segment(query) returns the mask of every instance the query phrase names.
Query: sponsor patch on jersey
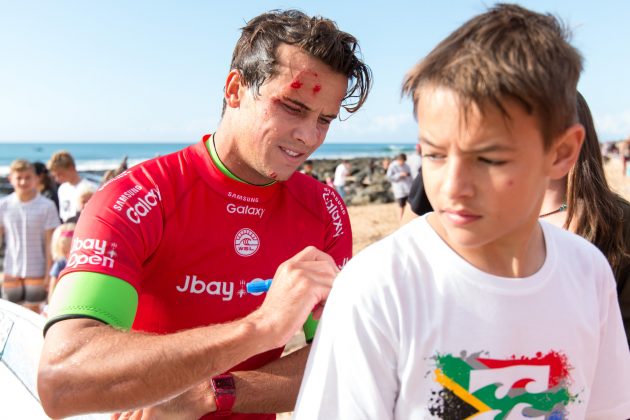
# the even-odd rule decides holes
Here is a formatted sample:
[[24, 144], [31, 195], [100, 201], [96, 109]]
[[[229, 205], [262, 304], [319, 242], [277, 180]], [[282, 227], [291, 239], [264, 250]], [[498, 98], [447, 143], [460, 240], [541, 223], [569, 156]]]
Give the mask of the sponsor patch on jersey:
[[175, 286], [178, 293], [186, 293], [194, 295], [203, 295], [218, 296], [224, 301], [230, 301], [234, 298], [235, 292], [235, 285], [239, 286], [236, 295], [240, 298], [247, 296], [260, 296], [266, 292], [252, 293], [246, 291], [246, 284], [252, 281], [262, 280], [262, 278], [255, 278], [251, 280], [241, 280], [237, 283], [236, 281], [206, 281], [200, 278], [196, 275], [185, 275], [183, 282]]
[[261, 219], [266, 209], [245, 205], [237, 205], [232, 203], [228, 203], [226, 207], [227, 212], [231, 214], [248, 215], [257, 216]]
[[114, 265], [117, 254], [115, 250], [117, 243], [109, 243], [105, 240], [90, 238], [81, 239], [75, 236], [72, 241], [71, 248], [71, 253], [67, 263], [67, 267], [72, 268], [81, 265], [85, 265], [100, 266], [112, 269]]
[[346, 214], [346, 211], [339, 198], [331, 189], [327, 188], [323, 192], [322, 196], [325, 206], [328, 212], [332, 219], [333, 224], [335, 228], [335, 234], [333, 235], [335, 238], [344, 235], [344, 229], [343, 220], [341, 216]]
[[260, 246], [260, 240], [257, 234], [252, 230], [248, 228], [243, 228], [236, 233], [234, 240], [234, 248], [237, 254], [244, 257], [248, 257], [256, 253]]
[[257, 203], [260, 201], [259, 197], [251, 197], [231, 192], [228, 192], [228, 197], [242, 201], [252, 203]]
[[155, 207], [160, 203], [161, 197], [159, 189], [156, 187], [150, 190], [145, 194], [140, 194], [133, 199], [127, 201], [127, 207], [125, 214], [130, 221], [136, 224], [140, 224], [141, 220]]

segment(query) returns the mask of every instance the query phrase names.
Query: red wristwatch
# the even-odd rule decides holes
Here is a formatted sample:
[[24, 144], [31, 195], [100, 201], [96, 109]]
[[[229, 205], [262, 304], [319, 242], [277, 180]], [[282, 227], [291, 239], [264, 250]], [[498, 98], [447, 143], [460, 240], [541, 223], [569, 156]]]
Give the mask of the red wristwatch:
[[215, 413], [216, 416], [227, 416], [232, 414], [232, 409], [235, 403], [236, 398], [235, 391], [235, 384], [233, 376], [229, 373], [214, 376], [211, 380], [212, 387], [215, 398], [217, 409]]

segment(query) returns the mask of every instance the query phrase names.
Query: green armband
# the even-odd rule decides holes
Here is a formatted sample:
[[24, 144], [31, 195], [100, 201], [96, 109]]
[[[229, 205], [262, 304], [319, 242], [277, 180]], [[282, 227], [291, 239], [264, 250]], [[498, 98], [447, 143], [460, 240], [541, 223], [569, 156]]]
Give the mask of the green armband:
[[306, 321], [303, 325], [303, 329], [305, 336], [306, 342], [310, 342], [313, 340], [318, 325], [318, 321], [314, 319], [313, 320], [312, 314], [309, 314], [309, 316]]
[[60, 280], [55, 289], [49, 307], [49, 319], [44, 329], [44, 335], [52, 324], [63, 319], [83, 317], [93, 318], [120, 329], [129, 330], [133, 324], [138, 304], [138, 294], [132, 285], [118, 278], [104, 274], [89, 272], [75, 272], [66, 275]]

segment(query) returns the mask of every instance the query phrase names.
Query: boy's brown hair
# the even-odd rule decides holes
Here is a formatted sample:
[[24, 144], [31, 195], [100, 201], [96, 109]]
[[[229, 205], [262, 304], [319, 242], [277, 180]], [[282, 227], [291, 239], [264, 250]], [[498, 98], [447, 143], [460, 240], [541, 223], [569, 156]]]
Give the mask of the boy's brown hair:
[[63, 151], [58, 151], [53, 154], [48, 162], [48, 166], [49, 170], [66, 169], [71, 169], [75, 168], [75, 164], [74, 160], [72, 156], [68, 151], [62, 150]]
[[505, 117], [509, 117], [503, 104], [505, 100], [515, 100], [531, 115], [537, 115], [546, 150], [551, 144], [554, 137], [577, 121], [576, 110], [576, 94], [577, 84], [582, 68], [582, 56], [568, 41], [570, 32], [552, 15], [533, 12], [516, 5], [498, 4], [487, 12], [469, 20], [445, 39], [407, 74], [403, 83], [403, 94], [412, 96], [415, 113], [421, 90], [426, 87], [445, 87], [455, 92], [461, 102], [464, 118], [468, 117], [474, 104], [483, 112], [485, 106], [496, 106]]
[[22, 159], [17, 159], [12, 162], [9, 167], [9, 172], [10, 174], [27, 171], [30, 170], [34, 172], [32, 173], [35, 173], [35, 169], [34, 165], [30, 162], [26, 160]]

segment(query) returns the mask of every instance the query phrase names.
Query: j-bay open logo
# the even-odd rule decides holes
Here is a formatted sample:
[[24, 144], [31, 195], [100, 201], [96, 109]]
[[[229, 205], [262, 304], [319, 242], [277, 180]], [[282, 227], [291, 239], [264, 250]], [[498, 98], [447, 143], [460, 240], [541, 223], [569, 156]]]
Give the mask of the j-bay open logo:
[[248, 228], [243, 228], [236, 233], [234, 240], [234, 248], [237, 253], [238, 254], [244, 257], [248, 257], [256, 253], [260, 246], [260, 241], [258, 235], [252, 230]]

